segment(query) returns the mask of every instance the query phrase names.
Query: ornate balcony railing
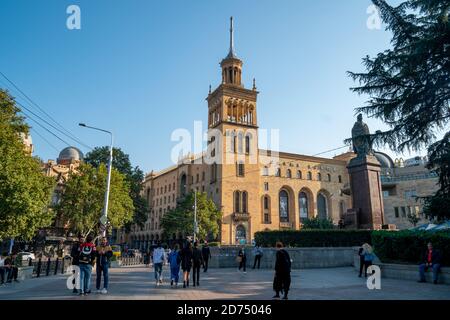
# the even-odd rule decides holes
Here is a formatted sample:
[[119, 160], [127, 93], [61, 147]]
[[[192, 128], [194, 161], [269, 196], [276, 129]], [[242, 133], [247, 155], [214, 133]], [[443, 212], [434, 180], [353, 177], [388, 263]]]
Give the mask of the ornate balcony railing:
[[249, 214], [250, 213], [235, 213], [237, 212], [233, 213], [233, 219], [236, 221], [248, 221], [250, 217]]

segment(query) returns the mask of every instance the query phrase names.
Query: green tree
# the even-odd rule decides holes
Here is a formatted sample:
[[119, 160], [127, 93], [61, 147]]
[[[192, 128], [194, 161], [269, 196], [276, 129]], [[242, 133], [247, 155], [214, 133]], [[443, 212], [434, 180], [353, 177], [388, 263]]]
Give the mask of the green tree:
[[[69, 224], [71, 229], [84, 235], [91, 233], [99, 234], [99, 219], [103, 213], [104, 205], [104, 194], [106, 187], [107, 170], [105, 165], [101, 164], [97, 169], [88, 164], [82, 164], [77, 171], [72, 172], [62, 190], [60, 201], [56, 208], [58, 212]], [[112, 228], [119, 228], [132, 219], [134, 209], [133, 202], [129, 194], [129, 184], [124, 175], [113, 168], [111, 178], [108, 213], [108, 220]]]
[[409, 213], [407, 216], [408, 221], [415, 227], [420, 220], [420, 219], [417, 214], [413, 213]]
[[[351, 89], [356, 93], [371, 96], [365, 105], [356, 109], [356, 111], [381, 120], [391, 128], [383, 132], [378, 132], [373, 136], [377, 145], [387, 144], [393, 151], [400, 152], [407, 150], [416, 151], [428, 146], [429, 167], [439, 173], [440, 188], [436, 195], [426, 198], [424, 212], [430, 217], [441, 219], [450, 217], [450, 173], [448, 165], [450, 156], [450, 132], [448, 126], [450, 119], [449, 101], [450, 97], [450, 29], [449, 18], [450, 0], [408, 0], [395, 7], [388, 4], [386, 0], [371, 0], [378, 8], [387, 30], [392, 32], [392, 48], [379, 53], [375, 58], [365, 57], [362, 62], [368, 71], [362, 73], [348, 72], [354, 80], [359, 82], [359, 86]], [[440, 141], [436, 136], [440, 131], [445, 134]]]
[[[190, 192], [174, 209], [168, 211], [162, 218], [161, 225], [164, 231], [165, 238], [172, 238], [172, 234], [182, 233], [188, 235], [193, 235], [194, 229], [194, 202], [195, 204], [194, 192]], [[201, 193], [197, 192], [197, 213], [198, 233], [197, 235], [199, 239], [206, 239], [209, 237], [216, 239], [219, 233], [219, 225], [222, 215], [220, 211], [212, 200], [208, 198], [206, 193]]]
[[[129, 158], [129, 155], [125, 153], [119, 148], [113, 148], [113, 168], [114, 168], [126, 177], [126, 179], [130, 185], [130, 195], [133, 201], [134, 212], [132, 221], [125, 224], [126, 229], [129, 231], [131, 224], [134, 223], [142, 227], [146, 223], [149, 208], [146, 199], [142, 197], [141, 193], [143, 188], [144, 172], [138, 167], [133, 167]], [[106, 146], [102, 147], [97, 147], [86, 155], [84, 161], [97, 169], [102, 164], [108, 163], [109, 157], [109, 147]]]
[[41, 169], [39, 160], [30, 156], [25, 150], [21, 134], [27, 134], [29, 129], [19, 114], [20, 110], [16, 105], [14, 100], [7, 92], [0, 89], [0, 239], [9, 238], [18, 238], [31, 239], [38, 229], [50, 226], [54, 215], [48, 208], [54, 184], [52, 179], [44, 176]]

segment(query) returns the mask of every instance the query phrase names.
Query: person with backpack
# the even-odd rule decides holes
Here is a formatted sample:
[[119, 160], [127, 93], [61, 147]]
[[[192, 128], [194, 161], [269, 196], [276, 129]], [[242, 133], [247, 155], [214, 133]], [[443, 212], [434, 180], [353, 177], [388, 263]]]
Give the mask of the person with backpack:
[[258, 269], [260, 269], [260, 262], [263, 255], [263, 252], [260, 246], [258, 245], [256, 245], [253, 251], [254, 255], [254, 263], [253, 268], [254, 270], [257, 264]]
[[79, 263], [80, 273], [80, 290], [79, 295], [87, 295], [91, 293], [91, 283], [92, 269], [96, 259], [96, 247], [93, 243], [93, 237], [90, 235], [88, 235], [85, 242], [80, 245]]
[[202, 249], [202, 254], [204, 266], [204, 272], [207, 272], [208, 268], [208, 264], [210, 257], [211, 259], [211, 254], [210, 249], [208, 245], [208, 243], [205, 239]]
[[157, 243], [157, 248], [154, 249], [153, 254], [153, 259], [155, 274], [156, 286], [162, 285], [163, 283], [162, 278], [163, 280], [163, 274], [162, 276], [163, 269], [163, 265], [166, 259], [166, 254], [160, 242]]
[[291, 278], [290, 274], [291, 272], [291, 260], [289, 255], [287, 251], [283, 249], [283, 245], [281, 242], [277, 242], [276, 245], [277, 251], [276, 255], [275, 270], [275, 274], [273, 284], [273, 288], [276, 294], [273, 298], [278, 300], [280, 297], [280, 292], [284, 292], [283, 300], [288, 300], [288, 293], [290, 288]]
[[[82, 237], [81, 233], [78, 237], [78, 241], [74, 242], [72, 246], [70, 255], [72, 259], [72, 265], [77, 266], [79, 266], [80, 247], [84, 240], [83, 235]], [[72, 282], [74, 286], [73, 291], [73, 293], [78, 293], [78, 291], [75, 285], [75, 276]], [[73, 272], [75, 275], [76, 277], [76, 272], [74, 269]]]
[[[107, 238], [103, 237], [100, 245], [96, 247], [97, 257], [96, 255], [97, 260], [96, 269], [96, 285], [97, 293], [107, 294], [108, 287], [109, 281], [109, 272], [110, 260], [113, 255], [112, 249], [107, 242]], [[103, 272], [103, 278], [104, 278], [103, 288], [104, 289], [100, 290], [101, 284], [101, 277]]]
[[174, 248], [170, 253], [168, 257], [168, 261], [170, 266], [171, 276], [171, 285], [172, 287], [175, 283], [176, 288], [178, 285], [180, 268], [181, 260], [181, 255], [178, 244], [176, 244]]
[[203, 264], [203, 259], [202, 252], [198, 247], [198, 242], [194, 242], [193, 257], [193, 286], [199, 286], [200, 270], [200, 269]]
[[193, 251], [191, 242], [186, 242], [185, 246], [181, 252], [181, 265], [183, 272], [183, 288], [189, 287], [189, 281], [190, 271], [192, 267], [193, 255]]

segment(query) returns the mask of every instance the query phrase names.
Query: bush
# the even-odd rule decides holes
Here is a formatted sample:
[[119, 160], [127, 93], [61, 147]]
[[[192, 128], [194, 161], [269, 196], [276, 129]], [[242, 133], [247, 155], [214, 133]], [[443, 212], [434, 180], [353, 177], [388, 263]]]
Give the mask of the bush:
[[302, 229], [306, 230], [310, 230], [323, 229], [330, 230], [334, 229], [334, 226], [332, 221], [328, 219], [321, 219], [317, 217], [313, 217], [315, 218], [309, 218], [304, 220], [302, 224], [303, 224]]
[[286, 231], [269, 231], [257, 232], [255, 235], [255, 242], [264, 247], [274, 247], [277, 241], [281, 241], [285, 246], [294, 247], [342, 247], [359, 246], [365, 243], [371, 243], [371, 230], [302, 230], [298, 231], [294, 230], [288, 230]]
[[447, 231], [435, 232], [403, 230], [404, 231], [373, 231], [372, 236], [372, 242], [377, 256], [384, 262], [389, 262], [412, 263], [416, 264], [420, 262], [421, 256], [426, 249], [428, 241], [432, 243], [434, 248], [440, 250], [443, 259], [442, 262], [443, 265], [450, 266], [450, 232]]

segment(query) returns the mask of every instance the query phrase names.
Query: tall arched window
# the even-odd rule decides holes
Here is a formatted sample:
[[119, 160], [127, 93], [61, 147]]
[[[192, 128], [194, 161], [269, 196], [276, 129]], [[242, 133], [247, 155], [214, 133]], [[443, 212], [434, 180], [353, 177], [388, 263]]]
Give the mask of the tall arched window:
[[217, 164], [215, 163], [214, 162], [211, 166], [211, 182], [216, 182], [217, 178]]
[[308, 180], [312, 180], [312, 173], [309, 171], [307, 174], [307, 178]]
[[263, 170], [263, 176], [268, 176], [269, 175], [269, 171], [268, 167], [264, 167]]
[[318, 218], [321, 219], [327, 219], [328, 217], [327, 199], [325, 195], [321, 193], [320, 192], [317, 196], [317, 204]]
[[270, 202], [269, 195], [268, 197], [267, 195], [263, 197], [263, 223], [265, 224], [269, 224], [270, 222]]
[[244, 141], [243, 141], [244, 139], [243, 134], [244, 133], [240, 132], [238, 134], [238, 152], [239, 154], [243, 154], [244, 150], [244, 145], [243, 147]]
[[285, 190], [281, 190], [279, 194], [279, 210], [280, 222], [289, 222], [289, 198], [288, 194]]
[[234, 212], [240, 212], [240, 193], [239, 191], [235, 191], [234, 194]]
[[246, 191], [242, 192], [242, 211], [243, 213], [247, 213], [247, 207], [248, 195]]
[[297, 179], [302, 179], [302, 174], [300, 170], [298, 171], [297, 172]]
[[276, 169], [276, 174], [274, 174], [278, 177], [282, 176], [281, 175], [281, 169], [279, 168]]
[[242, 225], [238, 225], [236, 228], [236, 244], [246, 244], [246, 230], [244, 226]]
[[322, 176], [321, 173], [317, 173], [317, 180], [320, 181], [322, 180]]
[[289, 178], [293, 177], [292, 176], [291, 173], [291, 171], [289, 168], [286, 173], [286, 177]]
[[186, 193], [187, 181], [187, 177], [184, 173], [181, 177], [180, 182], [180, 192], [181, 196], [184, 196]]
[[246, 154], [250, 154], [251, 150], [251, 141], [252, 135], [249, 133], [248, 132], [245, 138], [245, 152]]
[[299, 195], [299, 209], [300, 221], [303, 221], [308, 218], [308, 198], [306, 193], [304, 192], [300, 192]]
[[340, 175], [339, 174], [338, 179], [339, 183], [342, 183], [342, 176]]
[[327, 181], [330, 182], [331, 182], [331, 175], [329, 174], [327, 174]]

